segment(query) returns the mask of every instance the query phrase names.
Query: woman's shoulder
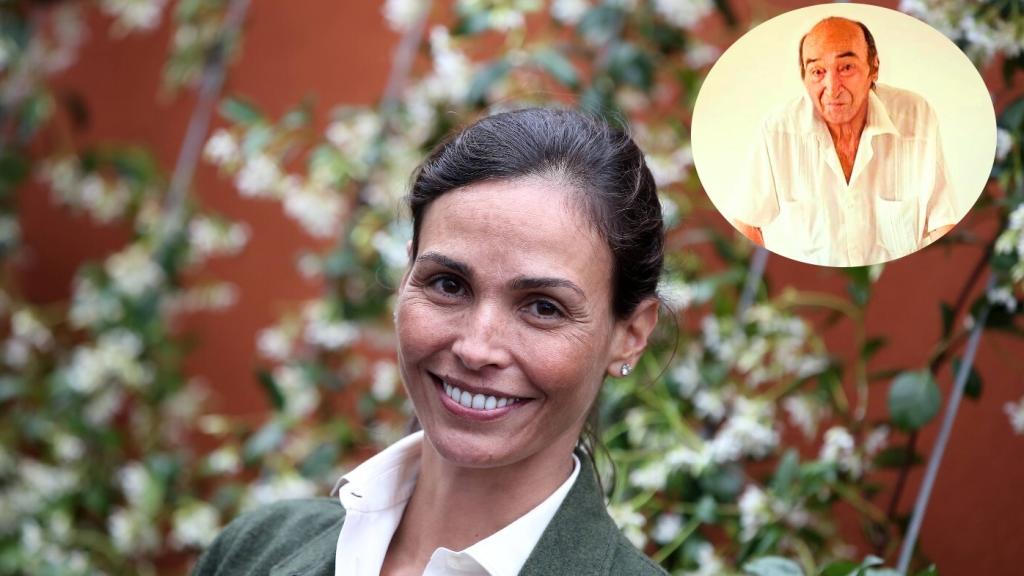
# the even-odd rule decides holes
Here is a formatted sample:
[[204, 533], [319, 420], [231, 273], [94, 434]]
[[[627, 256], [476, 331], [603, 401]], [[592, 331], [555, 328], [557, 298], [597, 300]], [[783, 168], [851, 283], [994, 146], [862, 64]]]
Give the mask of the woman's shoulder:
[[[261, 573], [267, 573], [271, 567], [318, 546], [333, 550], [344, 519], [345, 512], [338, 500], [329, 498], [312, 498], [281, 501], [247, 512], [230, 523], [206, 550], [193, 570], [193, 576], [204, 576]], [[333, 554], [328, 554], [329, 559], [333, 560]]]

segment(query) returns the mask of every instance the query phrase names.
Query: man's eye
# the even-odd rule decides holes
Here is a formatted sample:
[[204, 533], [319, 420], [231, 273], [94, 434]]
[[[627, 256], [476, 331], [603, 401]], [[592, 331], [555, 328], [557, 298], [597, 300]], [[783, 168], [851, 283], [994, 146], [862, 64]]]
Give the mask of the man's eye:
[[815, 69], [811, 71], [812, 76], [819, 77], [819, 78], [824, 75], [824, 71], [821, 69]]

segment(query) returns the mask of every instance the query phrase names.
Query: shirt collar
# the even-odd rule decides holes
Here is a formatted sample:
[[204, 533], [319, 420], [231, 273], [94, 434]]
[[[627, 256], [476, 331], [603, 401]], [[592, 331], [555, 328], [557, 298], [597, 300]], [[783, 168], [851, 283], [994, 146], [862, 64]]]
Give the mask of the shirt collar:
[[423, 433], [422, 429], [405, 437], [364, 462], [338, 480], [331, 494], [336, 495], [347, 510], [357, 510], [363, 512], [372, 512], [387, 509], [397, 505], [404, 505], [411, 496], [419, 470], [419, 462]]
[[[339, 479], [332, 491], [339, 499], [345, 509], [371, 514], [407, 504], [419, 473], [423, 431], [418, 431], [403, 438], [369, 459]], [[541, 503], [499, 531], [460, 552], [438, 548], [451, 555], [468, 556], [491, 576], [514, 576], [519, 573], [575, 483], [581, 469], [581, 463], [576, 454], [572, 454], [573, 470], [568, 479]]]
[[[898, 136], [899, 132], [892, 120], [883, 101], [877, 95], [873, 88], [868, 94], [868, 110], [865, 127], [863, 133], [869, 137], [882, 134], [893, 134]], [[830, 138], [827, 126], [824, 121], [818, 115], [809, 95], [805, 91], [801, 100], [800, 124], [800, 131], [806, 134], [811, 134]]]

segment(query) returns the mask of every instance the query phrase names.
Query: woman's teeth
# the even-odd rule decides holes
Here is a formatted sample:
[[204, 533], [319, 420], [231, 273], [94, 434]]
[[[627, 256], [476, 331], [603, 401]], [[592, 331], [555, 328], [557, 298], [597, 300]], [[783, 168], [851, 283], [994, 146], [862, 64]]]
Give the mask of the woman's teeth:
[[513, 404], [517, 401], [515, 398], [503, 397], [498, 397], [490, 395], [476, 394], [474, 395], [466, 391], [462, 391], [458, 387], [443, 383], [444, 390], [447, 396], [464, 407], [475, 410], [491, 410]]

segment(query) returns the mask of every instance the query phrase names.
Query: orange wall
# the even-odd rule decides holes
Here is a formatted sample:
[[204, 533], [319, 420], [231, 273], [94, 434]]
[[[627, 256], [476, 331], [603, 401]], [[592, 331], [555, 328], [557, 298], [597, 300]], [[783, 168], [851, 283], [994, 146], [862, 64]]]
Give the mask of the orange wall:
[[[981, 402], [965, 402], [957, 421], [923, 529], [923, 550], [937, 562], [944, 576], [1019, 574], [1016, 545], [1024, 528], [1024, 438], [1013, 435], [1001, 406], [1024, 395], [1024, 345], [1002, 335], [984, 334], [977, 364], [986, 385]], [[255, 0], [248, 15], [243, 55], [230, 70], [225, 93], [248, 96], [274, 117], [304, 97], [315, 96], [318, 122], [323, 123], [330, 108], [340, 103], [371, 104], [384, 89], [396, 36], [387, 29], [375, 2], [319, 0], [280, 2]], [[240, 256], [211, 263], [206, 275], [233, 282], [240, 288], [240, 303], [226, 312], [193, 315], [182, 326], [196, 335], [201, 343], [188, 360], [188, 371], [210, 383], [215, 409], [257, 416], [267, 407], [252, 375], [255, 358], [255, 334], [293, 303], [318, 293], [319, 285], [298, 278], [292, 263], [298, 250], [320, 247], [284, 216], [276, 205], [243, 199], [208, 166], [200, 166], [194, 186], [203, 204], [248, 224], [253, 234], [250, 244]], [[167, 31], [112, 41], [102, 32], [105, 21], [93, 15], [93, 37], [84, 47], [79, 64], [57, 80], [60, 88], [81, 92], [91, 110], [90, 125], [81, 135], [81, 143], [107, 141], [144, 143], [155, 151], [161, 165], [170, 171], [195, 99], [190, 93], [164, 103], [157, 100], [161, 64], [167, 44]], [[886, 336], [891, 344], [873, 363], [873, 369], [922, 366], [940, 331], [939, 301], [952, 301], [978, 254], [976, 249], [934, 247], [886, 267], [868, 313], [869, 336]], [[48, 301], [67, 296], [72, 273], [80, 262], [110, 253], [125, 238], [124, 231], [101, 229], [53, 207], [45, 190], [29, 185], [21, 193], [23, 225], [28, 254], [20, 264], [21, 286], [33, 300]], [[775, 257], [770, 260], [767, 277], [776, 294], [786, 285], [844, 294], [844, 286], [836, 274]], [[802, 2], [759, 3], [756, 10], [735, 1], [741, 19], [763, 19]], [[852, 355], [852, 333], [842, 325], [825, 333], [833, 353]], [[880, 417], [885, 414], [885, 387], [874, 388], [869, 412]], [[901, 507], [909, 513], [923, 471], [913, 473]], [[938, 429], [934, 424], [925, 430], [917, 446], [928, 451]], [[948, 368], [939, 376], [943, 390], [949, 390], [951, 379]], [[715, 213], [704, 216], [718, 226], [727, 226]], [[893, 473], [878, 473], [878, 479], [891, 484]], [[720, 30], [707, 33], [711, 38], [729, 34]], [[992, 230], [984, 221], [978, 230]]]

